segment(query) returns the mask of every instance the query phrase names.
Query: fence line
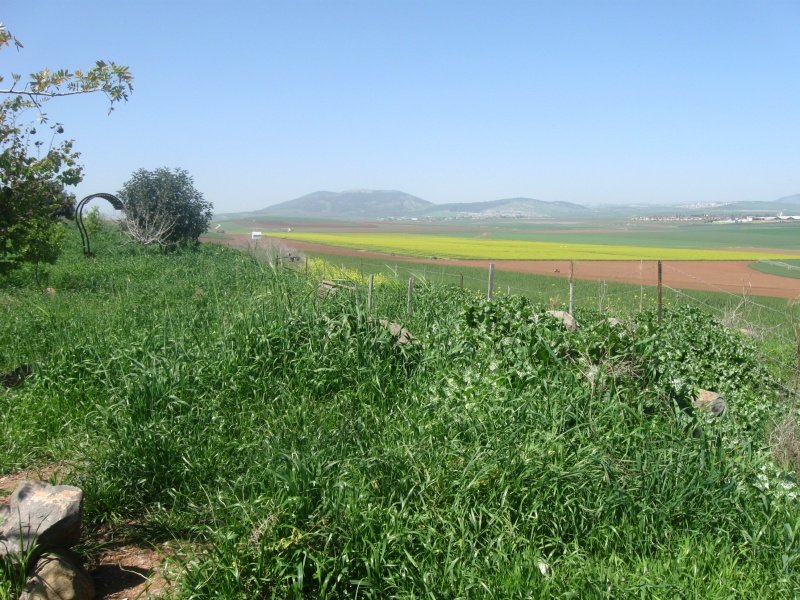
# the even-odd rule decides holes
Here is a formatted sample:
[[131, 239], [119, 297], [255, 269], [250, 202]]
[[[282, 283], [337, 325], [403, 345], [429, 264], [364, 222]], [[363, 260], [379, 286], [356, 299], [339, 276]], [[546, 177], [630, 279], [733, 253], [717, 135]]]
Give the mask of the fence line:
[[[646, 272], [650, 277], [659, 264], [653, 262], [645, 267], [642, 263], [635, 271], [627, 271], [629, 280], [631, 274], [639, 275], [640, 283], [616, 282], [613, 278], [625, 275], [617, 271], [609, 279], [597, 281], [597, 290], [587, 295], [587, 280], [581, 280], [581, 293], [577, 295], [573, 283], [580, 275], [576, 261], [570, 265], [571, 277], [559, 272], [558, 281], [550, 284], [552, 288], [535, 288], [522, 285], [515, 281], [513, 287], [501, 281], [510, 273], [494, 270], [491, 262], [487, 276], [481, 277], [468, 274], [431, 269], [429, 265], [419, 265], [407, 266], [395, 263], [394, 267], [384, 263], [384, 268], [389, 269], [396, 280], [400, 280], [402, 273], [410, 276], [408, 283], [407, 314], [411, 316], [415, 282], [438, 280], [441, 285], [468, 286], [479, 296], [481, 288], [486, 297], [491, 298], [493, 294], [514, 292], [510, 295], [523, 295], [542, 303], [550, 302], [554, 308], [562, 304], [562, 294], [570, 293], [569, 303], [570, 313], [576, 295], [578, 303], [584, 305], [592, 298], [596, 299], [600, 311], [607, 310], [617, 302], [639, 297], [638, 311], [644, 310], [644, 297], [660, 288], [651, 282], [644, 284]], [[794, 325], [795, 315], [766, 305], [751, 299], [747, 294], [743, 296], [723, 289], [717, 285], [666, 263], [661, 263], [664, 267], [694, 280], [718, 294], [733, 299], [739, 303], [733, 313], [737, 328], [756, 333], [762, 338], [767, 334], [772, 339], [786, 345], [786, 350], [797, 348], [800, 342], [781, 333], [778, 328]], [[732, 319], [730, 311], [693, 296], [687, 291], [663, 284], [663, 290], [671, 294], [673, 298], [689, 305], [699, 306], [716, 316], [724, 324], [729, 326]], [[756, 348], [755, 352], [761, 358], [779, 367], [782, 373], [800, 377], [800, 365], [786, 363]], [[752, 320], [746, 313], [755, 310], [761, 315], [760, 310], [781, 318], [784, 324], [777, 324], [772, 328]], [[608, 292], [607, 286], [609, 281], [616, 284], [631, 286], [629, 290]], [[361, 260], [358, 270], [359, 276], [365, 278], [365, 265]], [[374, 263], [366, 265], [366, 270], [383, 270], [380, 266]], [[648, 298], [647, 307], [652, 309], [654, 298]], [[373, 308], [372, 295], [370, 294], [369, 309]], [[535, 276], [553, 277], [547, 274], [535, 274]], [[345, 269], [342, 264], [341, 275], [345, 277]], [[518, 279], [525, 274], [515, 274]], [[743, 307], [741, 313], [737, 314], [739, 307]], [[693, 292], [703, 293], [700, 289]]]
[[[735, 294], [721, 288], [694, 275], [687, 273], [669, 265], [664, 265], [672, 270], [711, 287], [717, 292], [739, 298], [740, 294]], [[746, 300], [753, 305], [784, 315], [788, 314], [766, 306], [761, 304], [753, 300]], [[748, 289], [754, 289], [751, 287]], [[743, 296], [747, 296], [745, 293]], [[761, 288], [754, 288], [759, 289]]]

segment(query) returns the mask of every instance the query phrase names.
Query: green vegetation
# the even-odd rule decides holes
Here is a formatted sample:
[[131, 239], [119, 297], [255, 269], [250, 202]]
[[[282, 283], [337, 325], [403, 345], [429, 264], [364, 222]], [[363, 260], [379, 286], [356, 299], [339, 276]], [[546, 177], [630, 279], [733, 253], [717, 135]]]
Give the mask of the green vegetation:
[[145, 245], [156, 244], [163, 249], [197, 243], [198, 239], [207, 229], [211, 220], [213, 205], [203, 199], [203, 195], [194, 186], [192, 178], [186, 170], [178, 169], [159, 168], [152, 171], [138, 169], [117, 194], [125, 205], [124, 212], [125, 216], [120, 225], [123, 232], [132, 241]]
[[[38, 265], [55, 263], [60, 253], [63, 234], [60, 218], [72, 216], [74, 196], [65, 189], [76, 185], [83, 180], [82, 168], [77, 162], [80, 153], [74, 151], [72, 139], [56, 143], [56, 138], [65, 132], [61, 123], [49, 124], [42, 105], [53, 97], [68, 95], [103, 92], [112, 104], [127, 99], [132, 89], [132, 77], [127, 67], [98, 61], [94, 67], [85, 72], [51, 71], [47, 69], [31, 74], [29, 80], [20, 84], [22, 76], [11, 73], [11, 87], [0, 90], [5, 99], [0, 104], [0, 277], [27, 264], [37, 265], [33, 275], [38, 276]], [[23, 46], [0, 22], [0, 49], [13, 45], [18, 51]], [[37, 115], [25, 124], [25, 112], [32, 109]], [[38, 129], [46, 130], [42, 136]]]
[[749, 265], [753, 269], [764, 273], [794, 278], [800, 278], [800, 260], [793, 260], [789, 259], [778, 261], [760, 261]]
[[[305, 277], [304, 267], [278, 267], [216, 244], [164, 255], [133, 246], [121, 247], [110, 232], [94, 242], [97, 260], [82, 259], [75, 238], [50, 275], [53, 297], [29, 287], [23, 272], [0, 283], [0, 374], [28, 362], [35, 373], [19, 387], [0, 392], [1, 473], [61, 459], [75, 466], [70, 480], [84, 487], [90, 528], [104, 523], [121, 532], [133, 521], [140, 540], [182, 542], [186, 557], [174, 595], [187, 598], [572, 597], [590, 598], [793, 597], [800, 593], [800, 513], [795, 463], [777, 464], [771, 459], [769, 434], [794, 401], [763, 365], [752, 342], [696, 309], [668, 307], [662, 326], [651, 308], [627, 316], [622, 327], [606, 322], [607, 307], [582, 306], [574, 312], [582, 328], [571, 333], [545, 311], [551, 307], [516, 295], [487, 301], [475, 293], [430, 281], [417, 283], [410, 317], [404, 278], [389, 277], [375, 289], [373, 314], [367, 314], [364, 285], [318, 298], [317, 280]], [[689, 403], [697, 386], [724, 392], [731, 406], [719, 420], [694, 411]], [[378, 319], [402, 323], [420, 342], [403, 344]], [[345, 280], [362, 279], [352, 264], [343, 270]]]
[[[790, 385], [794, 385], [797, 345], [795, 327], [800, 321], [800, 308], [795, 301], [771, 297], [696, 290], [675, 290], [666, 287], [662, 293], [665, 308], [699, 307], [718, 321], [731, 328], [748, 331], [755, 339], [760, 354], [775, 376]], [[434, 264], [419, 264], [411, 262], [338, 255], [308, 254], [324, 258], [341, 270], [358, 273], [363, 277], [372, 274], [387, 277], [399, 284], [405, 284], [411, 276], [419, 283], [460, 287], [485, 295], [488, 287], [488, 270], [484, 268], [454, 266], [445, 261]], [[641, 285], [610, 281], [574, 280], [573, 297], [574, 306], [594, 309], [616, 316], [623, 316], [657, 309], [657, 292], [655, 267], [643, 272]], [[530, 274], [497, 270], [494, 275], [494, 294], [498, 296], [511, 294], [524, 296], [534, 302], [555, 309], [567, 310], [569, 300], [569, 279], [564, 276]], [[621, 270], [622, 275], [630, 275], [631, 270]]]

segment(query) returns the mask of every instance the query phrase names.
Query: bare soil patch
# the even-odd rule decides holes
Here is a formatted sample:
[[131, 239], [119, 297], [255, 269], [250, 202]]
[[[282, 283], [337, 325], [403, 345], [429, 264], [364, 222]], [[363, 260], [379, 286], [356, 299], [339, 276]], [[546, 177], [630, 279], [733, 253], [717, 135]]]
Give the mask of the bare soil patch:
[[171, 580], [166, 576], [168, 558], [173, 552], [169, 545], [158, 548], [147, 547], [126, 541], [124, 537], [118, 539], [112, 531], [106, 530], [94, 534], [87, 542], [99, 548], [88, 557], [87, 569], [95, 582], [98, 598], [103, 600], [144, 599], [161, 597], [170, 588]]
[[[672, 288], [703, 290], [725, 292], [739, 295], [748, 294], [784, 298], [800, 298], [800, 280], [762, 273], [749, 268], [752, 261], [663, 261], [663, 284]], [[570, 261], [495, 261], [481, 260], [423, 259], [372, 252], [277, 238], [263, 238], [260, 243], [269, 243], [300, 251], [347, 256], [359, 256], [382, 259], [393, 262], [410, 262], [428, 264], [462, 265], [466, 267], [487, 268], [490, 262], [494, 262], [496, 269], [526, 273], [569, 277]], [[575, 277], [584, 280], [609, 281], [653, 286], [657, 284], [657, 261], [576, 261], [575, 266]], [[238, 235], [234, 240], [208, 240], [219, 243], [246, 246], [250, 236]]]

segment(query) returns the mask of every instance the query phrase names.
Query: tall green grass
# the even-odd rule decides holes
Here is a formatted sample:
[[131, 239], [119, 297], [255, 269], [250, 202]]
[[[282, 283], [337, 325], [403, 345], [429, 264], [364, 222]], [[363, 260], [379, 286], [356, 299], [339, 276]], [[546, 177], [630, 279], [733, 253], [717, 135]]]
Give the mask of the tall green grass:
[[[800, 306], [796, 301], [757, 295], [683, 289], [674, 290], [665, 286], [662, 293], [663, 305], [668, 309], [687, 307], [699, 308], [718, 321], [754, 339], [757, 351], [776, 377], [782, 379], [787, 386], [793, 387], [798, 374], [797, 350], [800, 327]], [[485, 296], [488, 290], [488, 269], [448, 265], [446, 260], [436, 264], [424, 264], [384, 259], [312, 254], [346, 271], [387, 276], [399, 285], [406, 285], [409, 278], [430, 284], [464, 288]], [[591, 308], [611, 316], [626, 318], [657, 307], [656, 270], [651, 269], [643, 275], [641, 285], [608, 281], [574, 280], [573, 307]], [[520, 295], [553, 309], [566, 310], [569, 304], [570, 290], [568, 277], [531, 274], [495, 270], [493, 295]], [[638, 263], [621, 263], [620, 274], [629, 275], [636, 270]]]
[[[0, 287], [0, 369], [45, 358], [21, 387], [0, 392], [1, 473], [56, 459], [75, 465], [71, 480], [85, 488], [88, 525], [136, 523], [136, 535], [149, 542], [181, 541], [190, 552], [173, 595], [188, 598], [312, 598], [752, 597], [791, 597], [800, 593], [800, 518], [793, 475], [769, 458], [767, 433], [788, 402], [754, 354], [752, 343], [696, 311], [670, 307], [662, 326], [647, 309], [614, 328], [594, 306], [575, 311], [582, 328], [570, 333], [545, 312], [551, 306], [516, 297], [498, 297], [492, 302], [434, 280], [418, 281], [411, 316], [403, 277], [376, 290], [373, 314], [367, 314], [365, 290], [340, 289], [323, 299], [301, 269], [278, 268], [222, 246], [204, 245], [194, 251], [164, 255], [116, 246], [112, 238], [91, 262], [71, 251], [48, 275], [56, 296], [46, 296], [20, 276]], [[715, 421], [690, 409], [691, 394], [697, 386], [725, 391], [732, 409]], [[378, 319], [402, 323], [419, 341], [403, 344]]]

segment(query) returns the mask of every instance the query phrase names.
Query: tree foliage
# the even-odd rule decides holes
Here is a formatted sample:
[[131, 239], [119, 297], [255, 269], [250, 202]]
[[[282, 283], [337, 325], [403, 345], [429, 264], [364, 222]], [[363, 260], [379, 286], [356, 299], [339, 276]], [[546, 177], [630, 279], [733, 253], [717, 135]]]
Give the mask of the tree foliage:
[[121, 225], [123, 232], [133, 241], [144, 244], [157, 244], [163, 249], [178, 245], [187, 245], [196, 241], [207, 229], [212, 216], [212, 204], [204, 200], [202, 193], [195, 189], [192, 178], [186, 170], [178, 168], [172, 170], [163, 167], [152, 171], [142, 169], [136, 170], [117, 195], [125, 203], [125, 215]]
[[[6, 97], [0, 104], [0, 275], [6, 274], [26, 263], [53, 263], [59, 256], [63, 231], [58, 217], [71, 216], [75, 197], [65, 189], [80, 183], [83, 178], [82, 166], [78, 164], [79, 153], [73, 150], [73, 140], [56, 140], [65, 130], [59, 122], [48, 126], [48, 118], [43, 109], [46, 102], [54, 97], [100, 92], [108, 97], [111, 111], [116, 102], [127, 100], [133, 80], [128, 68], [111, 62], [98, 61], [90, 70], [72, 72], [65, 70], [51, 71], [47, 69], [31, 74], [24, 85], [22, 75], [11, 73], [12, 86], [0, 90]], [[0, 23], [0, 49], [11, 46], [21, 49], [23, 45]], [[26, 121], [26, 113], [35, 111], [33, 121]], [[0, 84], [6, 79], [0, 74]]]

